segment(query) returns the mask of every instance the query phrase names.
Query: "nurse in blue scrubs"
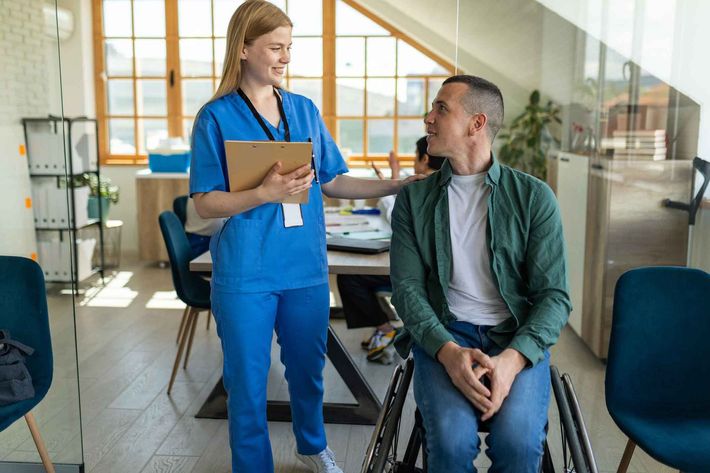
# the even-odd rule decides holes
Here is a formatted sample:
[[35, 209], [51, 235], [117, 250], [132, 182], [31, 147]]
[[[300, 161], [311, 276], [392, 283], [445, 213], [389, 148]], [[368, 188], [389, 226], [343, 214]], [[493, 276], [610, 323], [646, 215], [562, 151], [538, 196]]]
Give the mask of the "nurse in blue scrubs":
[[[228, 395], [229, 430], [233, 472], [271, 473], [274, 469], [266, 418], [267, 387], [272, 337], [276, 333], [289, 390], [298, 458], [315, 472], [341, 473], [327, 444], [323, 423], [323, 369], [325, 361], [329, 306], [324, 215], [321, 193], [334, 198], [371, 198], [394, 194], [408, 181], [362, 180], [341, 175], [349, 170], [314, 104], [308, 99], [280, 88], [290, 57], [292, 22], [279, 8], [264, 0], [249, 0], [237, 9], [229, 24], [223, 77], [215, 95], [200, 111], [193, 127], [190, 191], [201, 218], [228, 218], [220, 232], [211, 237], [210, 248], [213, 262], [212, 307], [224, 354], [223, 379]], [[314, 164], [284, 174], [277, 163], [257, 188], [229, 193], [224, 140], [313, 142]], [[286, 197], [308, 189], [308, 204], [279, 204]]]

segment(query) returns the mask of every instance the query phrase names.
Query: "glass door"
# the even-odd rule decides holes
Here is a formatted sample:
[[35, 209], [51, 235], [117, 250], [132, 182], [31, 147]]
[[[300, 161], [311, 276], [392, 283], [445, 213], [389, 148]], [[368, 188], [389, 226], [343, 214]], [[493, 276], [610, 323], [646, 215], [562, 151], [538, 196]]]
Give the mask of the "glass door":
[[[84, 158], [96, 157], [96, 150], [89, 137], [80, 144], [69, 136], [72, 125], [64, 115], [62, 77], [60, 54], [71, 34], [73, 12], [57, 7], [55, 2], [12, 0], [3, 7], [3, 20], [0, 24], [0, 37], [5, 49], [15, 53], [0, 69], [0, 81], [12, 90], [11, 98], [0, 103], [0, 147], [4, 153], [0, 162], [1, 214], [4, 222], [0, 225], [0, 301], [0, 329], [12, 339], [32, 348], [33, 354], [26, 353], [25, 362], [31, 381], [32, 389], [11, 390], [0, 385], [0, 472], [45, 472], [43, 462], [52, 462], [57, 472], [83, 472], [83, 457], [75, 314], [76, 275], [91, 265], [91, 254], [96, 246], [96, 238], [82, 237], [77, 228], [88, 224], [87, 209], [88, 188], [76, 185], [75, 175]], [[73, 127], [75, 137], [86, 136]], [[87, 152], [82, 158], [76, 146]], [[15, 386], [23, 383], [18, 379], [12, 378]]]

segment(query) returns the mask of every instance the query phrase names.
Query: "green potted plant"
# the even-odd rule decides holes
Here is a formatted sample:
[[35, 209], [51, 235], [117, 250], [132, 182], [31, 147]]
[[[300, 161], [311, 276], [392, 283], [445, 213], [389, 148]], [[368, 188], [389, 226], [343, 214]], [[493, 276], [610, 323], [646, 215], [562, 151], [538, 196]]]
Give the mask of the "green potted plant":
[[560, 111], [558, 106], [551, 101], [544, 105], [540, 104], [540, 92], [536, 90], [531, 93], [528, 104], [523, 112], [512, 121], [506, 132], [499, 136], [504, 142], [497, 154], [501, 162], [539, 178], [545, 181], [546, 175], [546, 166], [545, 153], [553, 142], [560, 143], [549, 133], [548, 126], [551, 122], [561, 123], [559, 116]]
[[88, 203], [88, 210], [89, 218], [99, 218], [99, 205], [101, 205], [101, 215], [103, 220], [106, 220], [109, 212], [111, 202], [115, 204], [119, 202], [119, 187], [113, 183], [109, 177], [101, 175], [100, 178], [94, 173], [84, 173], [79, 179], [76, 185], [87, 185], [90, 190], [90, 195]]

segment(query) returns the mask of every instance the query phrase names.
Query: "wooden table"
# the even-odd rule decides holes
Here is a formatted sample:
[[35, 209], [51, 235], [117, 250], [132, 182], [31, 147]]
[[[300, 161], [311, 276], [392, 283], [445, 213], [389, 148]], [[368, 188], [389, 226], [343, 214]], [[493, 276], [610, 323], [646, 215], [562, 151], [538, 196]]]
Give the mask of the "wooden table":
[[[324, 403], [324, 419], [326, 423], [374, 425], [382, 406], [375, 393], [367, 382], [333, 329], [330, 325], [328, 329], [327, 355], [357, 402], [353, 403]], [[350, 274], [389, 275], [389, 252], [372, 255], [357, 254], [334, 251], [328, 251], [328, 265], [330, 274]], [[198, 418], [227, 419], [226, 392], [220, 379], [197, 414]], [[267, 401], [267, 420], [291, 422], [290, 404], [286, 401]], [[190, 270], [198, 272], [212, 272], [211, 254], [207, 252], [190, 261]]]
[[[328, 251], [327, 255], [328, 261], [329, 273], [334, 274], [355, 274], [378, 275], [389, 275], [390, 268], [389, 259], [389, 252], [371, 255], [359, 254], [336, 251]], [[190, 271], [199, 272], [212, 272], [212, 262], [210, 253], [207, 251], [190, 262]]]

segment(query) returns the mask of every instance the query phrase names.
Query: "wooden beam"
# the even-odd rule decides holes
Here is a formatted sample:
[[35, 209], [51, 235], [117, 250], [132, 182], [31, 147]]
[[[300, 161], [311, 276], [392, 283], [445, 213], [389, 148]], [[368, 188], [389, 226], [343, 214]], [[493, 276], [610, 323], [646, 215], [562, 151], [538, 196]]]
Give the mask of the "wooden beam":
[[94, 84], [96, 116], [98, 123], [99, 164], [106, 164], [106, 159], [109, 154], [109, 145], [108, 122], [106, 118], [106, 81], [104, 48], [103, 47], [102, 0], [92, 0], [92, 26], [94, 70]]
[[323, 94], [322, 115], [326, 126], [333, 137], [337, 136], [336, 122], [335, 118], [336, 112], [336, 69], [335, 32], [335, 0], [323, 0]]
[[[183, 133], [182, 128], [182, 100], [181, 85], [182, 81], [180, 64], [179, 45], [178, 18], [178, 0], [165, 0], [166, 56], [166, 71], [167, 103], [168, 135], [171, 137], [181, 137]], [[172, 75], [172, 86], [171, 83], [171, 73]]]

